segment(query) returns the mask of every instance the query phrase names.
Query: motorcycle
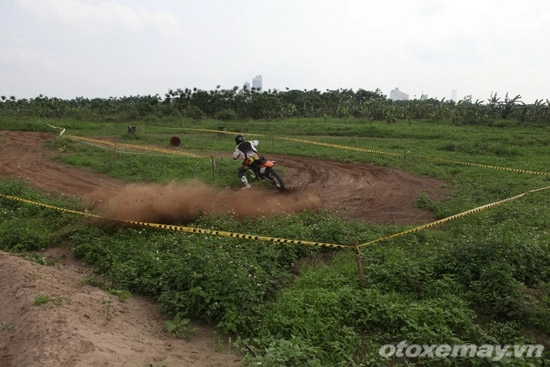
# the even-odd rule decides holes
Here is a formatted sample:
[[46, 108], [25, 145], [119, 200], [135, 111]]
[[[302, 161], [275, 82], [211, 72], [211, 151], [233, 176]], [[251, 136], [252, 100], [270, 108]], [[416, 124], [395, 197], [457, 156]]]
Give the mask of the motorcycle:
[[256, 180], [264, 180], [268, 182], [274, 186], [281, 191], [285, 190], [285, 184], [283, 180], [278, 172], [273, 169], [275, 161], [266, 160], [264, 156], [260, 156], [260, 160], [256, 165], [250, 166], [248, 168], [245, 172], [251, 179]]

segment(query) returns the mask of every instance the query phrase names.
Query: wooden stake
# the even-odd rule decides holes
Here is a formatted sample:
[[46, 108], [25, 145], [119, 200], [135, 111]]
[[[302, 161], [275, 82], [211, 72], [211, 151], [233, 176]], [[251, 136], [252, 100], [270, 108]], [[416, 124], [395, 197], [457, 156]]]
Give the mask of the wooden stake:
[[355, 239], [354, 244], [355, 254], [358, 268], [359, 282], [360, 286], [363, 287], [365, 282], [364, 277], [360, 252], [357, 239], [356, 241]]
[[214, 155], [211, 155], [212, 172], [213, 184], [215, 183], [215, 164]]

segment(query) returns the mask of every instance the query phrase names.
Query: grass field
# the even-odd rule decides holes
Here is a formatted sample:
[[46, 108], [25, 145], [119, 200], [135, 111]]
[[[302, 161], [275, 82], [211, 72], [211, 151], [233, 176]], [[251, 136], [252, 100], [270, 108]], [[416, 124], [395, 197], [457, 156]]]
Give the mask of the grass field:
[[[68, 243], [79, 258], [97, 267], [97, 284], [157, 298], [169, 319], [193, 318], [217, 323], [221, 331], [236, 335], [241, 346], [248, 345], [256, 351], [255, 357], [247, 353], [245, 363], [250, 366], [394, 366], [402, 365], [483, 366], [496, 362], [519, 366], [541, 366], [550, 363], [548, 351], [532, 358], [516, 353], [498, 355], [496, 348], [480, 354], [480, 346], [520, 346], [541, 345], [550, 351], [550, 190], [530, 191], [550, 186], [549, 128], [529, 126], [507, 122], [497, 126], [456, 126], [447, 122], [401, 121], [391, 124], [361, 120], [299, 120], [224, 122], [225, 131], [217, 131], [221, 123], [213, 120], [136, 122], [137, 134], [127, 134], [127, 124], [58, 120], [2, 121], [2, 129], [57, 132], [48, 125], [64, 127], [66, 136], [109, 137], [120, 143], [167, 147], [171, 136], [178, 136], [183, 144], [177, 149], [206, 157], [232, 152], [234, 131], [262, 141], [262, 152], [304, 156], [348, 162], [365, 162], [447, 180], [453, 189], [450, 199], [440, 202], [418, 201], [440, 219], [529, 192], [523, 197], [426, 229], [360, 248], [365, 284], [359, 284], [355, 252], [166, 231], [85, 220], [77, 216], [0, 198], [2, 209], [0, 225], [1, 250], [37, 254], [43, 248]], [[165, 183], [177, 179], [196, 178], [214, 186], [226, 186], [234, 180], [234, 162], [229, 158], [217, 158], [217, 177], [212, 183], [211, 160], [155, 153], [120, 154], [113, 160], [113, 151], [62, 137], [51, 141], [47, 148], [63, 150], [62, 160], [67, 164], [90, 167], [96, 171], [129, 181]], [[362, 243], [406, 230], [412, 226], [381, 225], [349, 220], [326, 212], [240, 220], [228, 215], [203, 216], [190, 225], [202, 228], [329, 243]], [[414, 356], [415, 348], [407, 348], [405, 357], [390, 351], [402, 341], [410, 345], [477, 345], [477, 355], [452, 358], [442, 353], [424, 357]], [[56, 201], [18, 182], [1, 181], [0, 192], [68, 208], [77, 208], [78, 202]]]

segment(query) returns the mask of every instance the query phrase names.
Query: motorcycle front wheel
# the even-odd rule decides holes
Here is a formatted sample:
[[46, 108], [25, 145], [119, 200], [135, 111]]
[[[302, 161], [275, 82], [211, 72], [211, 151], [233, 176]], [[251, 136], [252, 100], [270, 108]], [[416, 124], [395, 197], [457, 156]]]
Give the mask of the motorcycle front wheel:
[[258, 175], [257, 174], [254, 170], [254, 169], [249, 168], [251, 169], [248, 169], [246, 173], [248, 174], [251, 179], [255, 180], [259, 179]]

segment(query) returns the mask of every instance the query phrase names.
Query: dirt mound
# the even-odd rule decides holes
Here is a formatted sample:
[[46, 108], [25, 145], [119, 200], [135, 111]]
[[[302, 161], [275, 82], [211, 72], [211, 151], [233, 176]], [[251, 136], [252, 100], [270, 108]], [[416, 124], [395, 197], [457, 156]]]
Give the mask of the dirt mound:
[[[416, 177], [400, 171], [366, 164], [353, 164], [279, 155], [268, 156], [285, 169], [284, 178], [290, 189], [288, 193], [265, 196], [258, 188], [244, 192], [237, 190], [216, 191], [205, 185], [194, 182], [184, 184], [152, 185], [129, 184], [85, 169], [68, 167], [52, 159], [56, 152], [42, 148], [45, 140], [55, 138], [52, 134], [0, 131], [0, 177], [20, 179], [45, 192], [80, 197], [96, 210], [111, 218], [170, 223], [191, 221], [199, 212], [230, 212], [238, 216], [261, 214], [265, 216], [284, 212], [293, 213], [306, 209], [326, 209], [338, 211], [352, 218], [380, 223], [396, 223], [405, 224], [424, 223], [433, 219], [431, 213], [414, 207], [415, 201], [422, 193], [436, 202], [449, 194], [440, 180]], [[239, 366], [239, 360], [229, 342], [216, 337], [212, 327], [201, 325], [190, 341], [174, 339], [166, 332], [162, 317], [153, 301], [133, 296], [123, 303], [100, 289], [84, 284], [91, 270], [75, 260], [67, 249], [56, 248], [45, 251], [44, 255], [54, 260], [55, 266], [45, 266], [0, 251], [0, 350], [0, 366], [155, 366]], [[40, 305], [32, 305], [37, 300], [49, 296], [49, 301]], [[261, 209], [255, 204], [261, 200]]]
[[91, 269], [76, 261], [67, 249], [56, 248], [45, 251], [43, 255], [54, 261], [54, 266], [41, 265], [0, 251], [0, 356], [0, 367], [59, 367], [122, 366], [166, 366], [235, 367], [240, 365], [240, 359], [227, 337], [216, 336], [212, 326], [196, 325], [197, 330], [189, 340], [175, 339], [166, 330], [162, 316], [154, 302], [137, 296], [132, 296], [123, 302], [118, 298], [98, 288], [85, 284], [86, 279], [91, 273]]

